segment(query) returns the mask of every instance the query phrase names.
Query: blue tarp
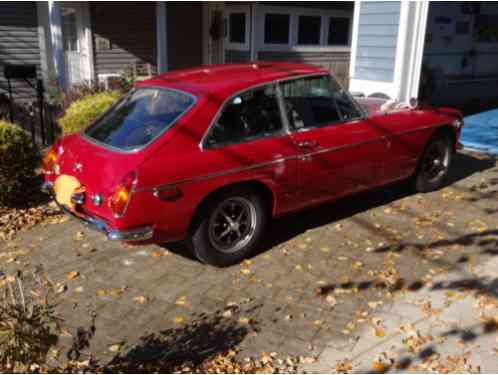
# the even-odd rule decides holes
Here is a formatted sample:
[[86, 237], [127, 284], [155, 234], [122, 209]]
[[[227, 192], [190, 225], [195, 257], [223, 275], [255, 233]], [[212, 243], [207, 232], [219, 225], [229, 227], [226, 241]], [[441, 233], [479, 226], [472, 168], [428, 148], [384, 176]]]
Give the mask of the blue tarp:
[[492, 110], [465, 117], [464, 120], [464, 126], [461, 135], [461, 143], [467, 148], [494, 154], [498, 155], [498, 109]]

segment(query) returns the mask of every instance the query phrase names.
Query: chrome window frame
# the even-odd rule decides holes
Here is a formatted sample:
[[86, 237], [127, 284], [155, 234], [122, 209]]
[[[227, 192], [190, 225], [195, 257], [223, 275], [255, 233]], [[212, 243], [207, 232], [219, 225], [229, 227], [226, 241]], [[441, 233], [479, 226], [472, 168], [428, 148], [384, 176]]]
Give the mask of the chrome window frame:
[[[359, 116], [354, 118], [344, 119], [340, 110], [338, 108], [338, 112], [341, 119], [337, 121], [333, 122], [310, 126], [298, 129], [292, 127], [289, 123], [286, 112], [285, 114], [288, 125], [289, 134], [309, 131], [315, 129], [319, 129], [326, 128], [332, 126], [337, 126], [350, 123], [355, 124], [359, 121], [365, 119], [367, 116], [361, 107], [351, 95], [348, 90], [345, 89], [332, 74], [328, 73], [323, 73], [321, 74], [316, 74], [315, 77], [328, 77], [334, 80], [337, 85], [345, 92], [348, 98], [351, 102], [357, 111]], [[294, 80], [310, 78], [309, 76], [303, 76], [299, 77], [295, 77], [288, 79], [279, 81], [279, 83], [282, 82], [294, 81]], [[284, 109], [285, 107], [284, 97], [281, 93], [282, 99], [282, 105]]]
[[[179, 120], [187, 114], [194, 108], [198, 101], [198, 97], [191, 93], [181, 90], [173, 88], [155, 85], [142, 85], [144, 86], [139, 86], [132, 89], [115, 103], [107, 110], [99, 116], [90, 124], [82, 130], [79, 133], [82, 138], [90, 143], [108, 150], [125, 154], [132, 154], [143, 150], [160, 139], [165, 132], [175, 127]], [[101, 142], [89, 136], [86, 132], [89, 128], [99, 121], [119, 104], [136, 91], [142, 89], [155, 89], [165, 91], [171, 91], [188, 96], [193, 99], [191, 104], [171, 122], [171, 124], [162, 130], [150, 141], [143, 145], [134, 148], [124, 149]]]
[[[276, 85], [276, 92], [282, 120], [283, 131], [278, 133], [278, 136], [287, 135], [291, 133], [287, 116], [285, 113], [282, 92], [281, 94], [280, 83], [301, 78], [320, 76], [330, 76], [330, 73], [320, 72], [312, 73], [302, 74], [269, 81], [263, 83], [259, 83], [237, 91], [226, 98], [220, 106], [210, 122], [210, 123], [199, 143], [199, 148], [202, 150], [209, 150], [214, 148], [206, 145], [206, 140], [210, 133], [212, 128], [221, 115], [222, 111], [229, 102], [237, 96], [247, 91], [250, 91], [257, 88], [270, 85]], [[213, 147], [218, 148], [229, 146], [229, 145], [245, 143], [244, 141], [240, 142], [234, 143], [225, 146]], [[274, 135], [271, 136], [266, 136], [266, 138], [274, 136]], [[254, 139], [249, 140], [253, 141]]]
[[[218, 149], [234, 145], [253, 142], [258, 140], [270, 138], [276, 138], [288, 134], [287, 120], [282, 111], [280, 88], [277, 81], [271, 81], [269, 82], [261, 83], [238, 91], [224, 100], [203, 136], [199, 145], [200, 149], [203, 150]], [[214, 126], [221, 116], [223, 112], [234, 98], [247, 92], [253, 91], [265, 86], [274, 86], [275, 96], [279, 109], [282, 126], [282, 129], [273, 133], [254, 137], [235, 142], [229, 142], [212, 145], [207, 145], [207, 140], [213, 131]]]

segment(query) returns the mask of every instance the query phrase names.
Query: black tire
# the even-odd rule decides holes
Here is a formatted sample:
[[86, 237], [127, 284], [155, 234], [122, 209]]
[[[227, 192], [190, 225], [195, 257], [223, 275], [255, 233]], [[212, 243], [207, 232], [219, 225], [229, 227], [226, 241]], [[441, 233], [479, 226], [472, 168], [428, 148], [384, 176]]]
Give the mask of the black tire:
[[439, 189], [445, 184], [447, 178], [453, 155], [453, 146], [451, 137], [446, 133], [436, 133], [431, 139], [426, 146], [422, 155], [418, 163], [417, 169], [414, 176], [414, 187], [417, 192], [425, 193]]
[[[256, 249], [261, 242], [267, 227], [269, 218], [269, 210], [261, 194], [254, 190], [242, 188], [234, 188], [218, 194], [206, 202], [196, 215], [191, 230], [187, 243], [192, 252], [201, 262], [218, 267], [223, 267], [236, 264], [250, 256]], [[236, 229], [232, 229], [235, 224], [235, 220], [239, 215], [247, 218], [245, 227], [242, 218]], [[232, 225], [226, 221], [226, 216], [231, 217]], [[224, 237], [220, 236], [227, 231], [232, 231]], [[236, 243], [232, 246], [228, 244], [232, 239]], [[245, 209], [247, 214], [240, 213]], [[240, 212], [236, 209], [240, 204]], [[239, 234], [241, 239], [236, 239]], [[242, 234], [247, 231], [246, 235]]]

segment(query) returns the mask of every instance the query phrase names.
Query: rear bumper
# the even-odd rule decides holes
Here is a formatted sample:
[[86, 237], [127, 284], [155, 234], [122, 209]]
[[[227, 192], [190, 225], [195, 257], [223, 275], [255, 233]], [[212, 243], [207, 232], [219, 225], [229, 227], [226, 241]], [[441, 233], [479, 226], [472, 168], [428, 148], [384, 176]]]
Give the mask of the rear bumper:
[[[126, 230], [121, 230], [110, 228], [105, 221], [96, 217], [79, 213], [76, 215], [66, 207], [59, 204], [54, 198], [54, 200], [61, 210], [73, 217], [106, 235], [107, 239], [114, 241], [125, 241], [127, 242], [144, 241], [151, 239], [154, 234], [154, 229], [150, 226], [139, 227]], [[53, 184], [49, 182], [44, 182], [41, 187], [42, 191], [54, 197]]]

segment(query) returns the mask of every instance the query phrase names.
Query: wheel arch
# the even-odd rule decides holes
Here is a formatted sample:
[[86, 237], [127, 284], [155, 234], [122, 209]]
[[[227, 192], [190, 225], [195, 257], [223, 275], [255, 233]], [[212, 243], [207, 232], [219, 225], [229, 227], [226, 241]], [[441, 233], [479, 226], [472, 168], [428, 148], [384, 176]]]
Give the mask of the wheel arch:
[[218, 187], [202, 198], [195, 210], [189, 225], [189, 233], [198, 220], [200, 214], [209, 202], [221, 194], [234, 189], [238, 189], [242, 188], [251, 190], [259, 193], [263, 197], [270, 216], [273, 216], [276, 208], [276, 195], [273, 189], [266, 183], [260, 180], [254, 179], [232, 183]]
[[456, 130], [454, 127], [449, 124], [444, 124], [434, 130], [433, 134], [430, 139], [432, 139], [437, 136], [445, 135], [449, 136], [452, 141], [453, 145], [453, 150], [455, 150], [458, 139], [458, 135]]

